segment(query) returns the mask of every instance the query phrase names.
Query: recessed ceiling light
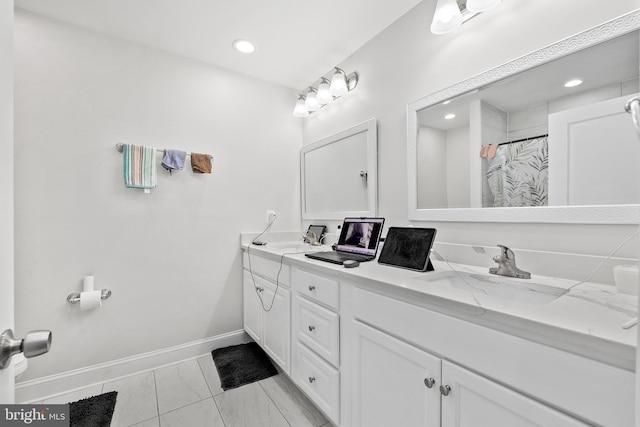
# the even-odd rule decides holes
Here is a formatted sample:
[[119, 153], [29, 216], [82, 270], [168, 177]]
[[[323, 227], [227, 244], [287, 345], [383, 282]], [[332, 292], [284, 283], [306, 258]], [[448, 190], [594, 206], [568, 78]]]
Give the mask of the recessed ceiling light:
[[454, 114], [448, 114], [444, 117], [446, 120], [450, 120], [456, 117], [456, 115]]
[[579, 79], [575, 79], [569, 81], [564, 84], [565, 85], [563, 86], [568, 88], [577, 86], [583, 83], [583, 81]]
[[256, 51], [256, 46], [252, 43], [246, 40], [238, 39], [233, 42], [233, 45], [234, 49], [241, 53], [248, 53], [246, 54], [252, 53]]

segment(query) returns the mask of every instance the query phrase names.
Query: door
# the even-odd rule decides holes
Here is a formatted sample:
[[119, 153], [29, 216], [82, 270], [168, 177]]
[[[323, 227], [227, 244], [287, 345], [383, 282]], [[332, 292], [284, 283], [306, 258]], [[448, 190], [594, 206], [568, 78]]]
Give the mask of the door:
[[253, 338], [256, 343], [261, 344], [262, 338], [262, 310], [260, 298], [264, 298], [263, 295], [262, 279], [257, 276], [253, 275], [248, 271], [244, 269], [243, 290], [243, 321], [245, 331]]
[[[549, 206], [611, 205], [637, 204], [640, 199], [640, 174], [637, 167], [637, 163], [640, 156], [640, 147], [633, 124], [626, 113], [624, 108], [629, 96], [624, 96], [555, 113], [549, 115]], [[625, 153], [622, 157], [616, 153]]]
[[442, 395], [442, 427], [494, 427], [499, 426], [522, 427], [553, 426], [558, 427], [586, 427], [587, 425], [554, 409], [481, 376], [471, 372], [447, 361], [442, 361], [442, 380], [443, 386], [449, 389]]
[[441, 360], [415, 347], [357, 321], [354, 321], [355, 342], [353, 363], [352, 418], [354, 427], [381, 427], [396, 426], [419, 427], [436, 427], [440, 425], [440, 369]]
[[[13, 329], [13, 321], [14, 317], [13, 304], [14, 299], [13, 276], [13, 162], [5, 162], [0, 169], [0, 333], [7, 329]], [[13, 0], [0, 2], [0, 148], [4, 159], [13, 159], [13, 21]], [[14, 403], [14, 385], [13, 366], [0, 370], [0, 403]]]
[[286, 373], [290, 373], [289, 366], [290, 342], [290, 291], [281, 287], [276, 288], [274, 284], [264, 279], [263, 284], [263, 297], [264, 303], [267, 309], [272, 309], [263, 312], [263, 346], [265, 350], [273, 359]]

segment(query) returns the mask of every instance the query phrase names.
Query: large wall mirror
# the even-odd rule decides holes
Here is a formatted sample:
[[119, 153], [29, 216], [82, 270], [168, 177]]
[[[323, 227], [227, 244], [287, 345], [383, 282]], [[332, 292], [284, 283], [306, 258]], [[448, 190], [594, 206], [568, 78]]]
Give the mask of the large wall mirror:
[[303, 219], [318, 219], [339, 220], [349, 216], [375, 216], [377, 204], [377, 131], [375, 119], [371, 119], [343, 131], [301, 148], [301, 185], [302, 215]]
[[640, 145], [631, 118], [624, 110], [625, 102], [639, 91], [639, 42], [640, 12], [634, 12], [515, 60], [446, 89], [413, 102], [407, 108], [409, 215], [411, 220], [453, 221], [625, 223], [638, 222], [640, 197]]

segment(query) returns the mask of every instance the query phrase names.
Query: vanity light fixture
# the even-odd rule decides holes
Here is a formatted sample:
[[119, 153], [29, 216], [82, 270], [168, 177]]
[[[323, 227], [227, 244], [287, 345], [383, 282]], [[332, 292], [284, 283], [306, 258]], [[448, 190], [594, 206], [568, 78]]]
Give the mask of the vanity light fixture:
[[456, 115], [452, 113], [446, 115], [445, 114], [444, 119], [449, 120], [450, 120], [456, 117]]
[[435, 34], [444, 34], [449, 32], [460, 26], [462, 23], [463, 17], [456, 0], [438, 0], [432, 23], [431, 24], [431, 32]]
[[332, 101], [333, 101], [333, 97], [330, 92], [330, 83], [328, 79], [322, 76], [321, 82], [318, 88], [317, 99], [320, 104], [325, 105]]
[[306, 94], [300, 94], [294, 108], [293, 115], [297, 117], [305, 117], [314, 112], [327, 105], [336, 99], [346, 94], [352, 90], [357, 86], [359, 77], [356, 72], [347, 75], [345, 71], [335, 66], [330, 77], [325, 76], [321, 77], [318, 87], [310, 86], [307, 90]]
[[309, 113], [310, 112], [316, 111], [321, 108], [321, 105], [317, 98], [317, 90], [313, 87], [309, 87], [306, 97], [305, 102], [305, 107]]
[[466, 0], [466, 9], [473, 13], [481, 13], [493, 8], [499, 5], [502, 0]]
[[502, 0], [466, 0], [466, 2], [462, 0], [438, 0], [431, 25], [431, 32], [437, 35], [445, 34], [454, 30], [464, 23], [478, 14], [486, 11], [500, 4]]
[[564, 87], [568, 88], [575, 87], [583, 83], [583, 81], [579, 79], [572, 79], [574, 80], [567, 81], [564, 85]]
[[305, 96], [301, 94], [300, 93], [298, 99], [294, 108], [293, 115], [297, 117], [305, 117], [309, 115], [309, 113], [305, 106]]
[[232, 44], [232, 45], [236, 51], [247, 54], [254, 53], [257, 49], [255, 45], [249, 41], [241, 39], [236, 39]]

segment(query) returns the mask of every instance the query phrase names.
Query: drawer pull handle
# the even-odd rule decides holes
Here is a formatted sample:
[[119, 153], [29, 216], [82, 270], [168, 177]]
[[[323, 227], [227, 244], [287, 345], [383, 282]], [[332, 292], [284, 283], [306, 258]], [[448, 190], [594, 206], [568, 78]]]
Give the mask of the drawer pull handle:
[[435, 379], [431, 378], [425, 378], [424, 381], [425, 386], [430, 389], [434, 386], [435, 383]]
[[450, 386], [448, 385], [441, 385], [439, 388], [440, 392], [443, 396], [447, 396], [450, 394], [451, 390]]
[[308, 287], [309, 291], [313, 292], [314, 290], [315, 292], [316, 286], [314, 285], [309, 285]]
[[311, 376], [311, 377], [308, 378], [309, 383], [314, 383], [316, 379], [316, 378]]
[[311, 325], [309, 325], [308, 328], [309, 331], [312, 332], [316, 329], [315, 326]]

